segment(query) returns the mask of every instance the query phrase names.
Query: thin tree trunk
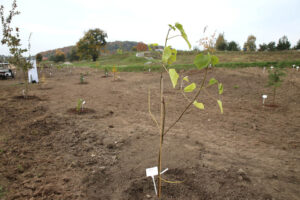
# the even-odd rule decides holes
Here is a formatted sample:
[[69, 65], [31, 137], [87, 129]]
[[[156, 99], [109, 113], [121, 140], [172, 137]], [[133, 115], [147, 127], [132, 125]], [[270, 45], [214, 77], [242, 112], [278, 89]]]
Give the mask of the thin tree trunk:
[[25, 87], [24, 92], [24, 98], [27, 98], [28, 94], [28, 84], [27, 75], [26, 77], [27, 73], [26, 74], [27, 70], [23, 69], [24, 83]]
[[161, 125], [160, 132], [160, 144], [159, 151], [158, 168], [158, 197], [160, 200], [161, 196], [161, 182], [161, 176], [160, 172], [162, 171], [162, 151], [163, 139], [165, 123], [165, 108], [163, 84], [163, 75], [161, 72], [160, 84], [160, 88], [161, 102], [160, 125]]

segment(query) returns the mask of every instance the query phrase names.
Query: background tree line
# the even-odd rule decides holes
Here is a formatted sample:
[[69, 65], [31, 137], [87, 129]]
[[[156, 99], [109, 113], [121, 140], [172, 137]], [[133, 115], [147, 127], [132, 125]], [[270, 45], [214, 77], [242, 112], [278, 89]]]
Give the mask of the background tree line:
[[[259, 48], [257, 50], [256, 41], [256, 37], [253, 35], [249, 35], [243, 47], [243, 51], [256, 51], [256, 50], [260, 51], [264, 51], [287, 50], [291, 49], [291, 44], [288, 39], [287, 36], [284, 36], [279, 39], [277, 43], [274, 41], [269, 42], [268, 44], [264, 43], [263, 44], [259, 44]], [[239, 44], [234, 41], [232, 41], [228, 43], [225, 38], [224, 33], [220, 33], [217, 38], [216, 41], [215, 45], [215, 49], [219, 51], [240, 51], [241, 49], [239, 45]], [[297, 43], [292, 49], [300, 49], [300, 38]]]
[[[95, 29], [91, 29], [84, 33], [84, 36], [79, 40], [75, 46], [66, 47], [61, 49], [40, 53], [36, 55], [37, 60], [48, 59], [55, 62], [64, 62], [67, 60], [71, 62], [81, 60], [91, 60], [96, 61], [98, 57], [102, 54], [112, 53], [128, 51], [148, 51], [148, 45], [142, 42], [132, 42], [128, 41], [120, 42], [122, 41], [108, 42], [106, 40], [108, 36], [106, 32], [98, 28]], [[291, 44], [286, 36], [281, 37], [278, 42], [272, 41], [267, 44], [265, 43], [256, 45], [256, 37], [253, 35], [249, 35], [242, 48], [240, 46], [236, 41], [227, 42], [224, 33], [220, 33], [217, 38], [215, 44], [214, 48], [218, 51], [270, 51], [296, 49], [300, 49], [300, 39], [297, 43], [292, 49]]]

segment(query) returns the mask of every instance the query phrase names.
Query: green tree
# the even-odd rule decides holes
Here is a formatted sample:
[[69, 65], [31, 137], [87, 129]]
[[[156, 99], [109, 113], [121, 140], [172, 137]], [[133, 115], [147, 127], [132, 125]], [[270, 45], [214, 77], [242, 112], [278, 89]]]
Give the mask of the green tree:
[[268, 51], [275, 51], [276, 49], [276, 43], [273, 41], [269, 43], [268, 46]]
[[[4, 7], [5, 6], [1, 5], [0, 10], [0, 14], [2, 26], [2, 32], [3, 36], [1, 42], [3, 45], [7, 45], [12, 56], [10, 57], [9, 62], [17, 67], [23, 71], [24, 82], [25, 82], [24, 86], [25, 86], [23, 95], [25, 99], [26, 97], [27, 99], [28, 89], [27, 72], [32, 66], [30, 60], [23, 56], [24, 53], [29, 51], [30, 49], [30, 44], [29, 42], [28, 48], [22, 48], [21, 46], [21, 42], [19, 28], [17, 27], [14, 28], [10, 25], [12, 24], [12, 20], [15, 16], [20, 14], [20, 13], [17, 9], [17, 2], [18, 1], [14, 0], [12, 4], [12, 7], [7, 17], [5, 16], [4, 11]], [[31, 35], [30, 33], [29, 40], [30, 42], [30, 37]]]
[[244, 44], [244, 51], [254, 51], [256, 50], [256, 46], [255, 41], [256, 43], [256, 37], [253, 35], [249, 35], [246, 42]]
[[43, 57], [44, 56], [40, 53], [39, 52], [36, 56], [36, 60], [38, 63], [42, 61]]
[[258, 51], [264, 51], [268, 50], [268, 45], [264, 43], [262, 44], [260, 44], [259, 47]]
[[105, 46], [106, 44], [107, 33], [102, 30], [98, 28], [94, 29], [91, 29], [87, 32], [84, 34], [83, 38], [82, 38], [78, 41], [76, 47], [77, 45], [78, 55], [79, 55], [81, 59], [88, 59], [92, 58], [93, 61], [96, 61], [99, 56], [101, 47]]
[[137, 50], [137, 46], [133, 46], [131, 49], [131, 51], [132, 51], [136, 52]]
[[79, 56], [77, 55], [77, 51], [76, 47], [73, 47], [71, 50], [71, 52], [67, 54], [67, 59], [72, 62], [74, 61], [78, 61], [79, 60]]
[[65, 53], [60, 50], [56, 50], [54, 57], [54, 62], [64, 62], [65, 60]]
[[300, 49], [300, 38], [294, 48], [295, 49]]
[[289, 50], [291, 45], [287, 37], [288, 36], [284, 36], [280, 38], [277, 45], [277, 49], [280, 50]]
[[228, 43], [227, 50], [230, 51], [240, 51], [240, 47], [239, 47], [238, 43], [234, 42], [236, 41], [232, 41]]
[[224, 37], [224, 33], [220, 34], [222, 33], [220, 33], [217, 39], [215, 44], [215, 48], [220, 51], [225, 51], [227, 48], [227, 42]]

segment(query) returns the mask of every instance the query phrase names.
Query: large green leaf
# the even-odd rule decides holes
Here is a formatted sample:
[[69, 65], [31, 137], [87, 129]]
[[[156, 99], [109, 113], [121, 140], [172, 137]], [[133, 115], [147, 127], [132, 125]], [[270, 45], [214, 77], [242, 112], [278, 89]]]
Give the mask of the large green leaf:
[[209, 81], [209, 85], [212, 85], [218, 83], [218, 82], [215, 78], [211, 78]]
[[217, 100], [217, 102], [219, 106], [221, 112], [223, 115], [223, 111], [222, 102], [221, 100]]
[[169, 69], [169, 75], [174, 89], [176, 87], [179, 76], [175, 69]]
[[181, 35], [184, 39], [188, 45], [189, 47], [189, 49], [191, 49], [191, 45], [184, 30], [182, 25], [180, 23], [176, 23], [175, 26], [181, 33]]
[[184, 88], [184, 92], [190, 92], [194, 91], [195, 87], [196, 89], [196, 85], [197, 84], [193, 83], [189, 85]]
[[213, 55], [211, 57], [211, 64], [214, 66], [219, 63], [219, 58], [217, 56]]
[[194, 60], [194, 64], [196, 65], [198, 69], [201, 69], [207, 67], [211, 61], [211, 56], [209, 55], [204, 55], [200, 53], [200, 54], [197, 55]]
[[196, 102], [198, 101], [194, 101], [193, 104], [194, 106], [202, 110], [204, 109], [204, 104], [202, 103]]
[[218, 86], [219, 94], [222, 94], [223, 92], [223, 87], [222, 83], [219, 83]]

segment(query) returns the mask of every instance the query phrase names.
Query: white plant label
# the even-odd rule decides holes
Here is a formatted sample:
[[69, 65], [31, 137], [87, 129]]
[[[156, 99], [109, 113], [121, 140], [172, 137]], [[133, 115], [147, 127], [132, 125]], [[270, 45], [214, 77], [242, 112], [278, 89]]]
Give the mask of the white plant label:
[[264, 103], [264, 102], [267, 97], [267, 95], [262, 95], [263, 101], [263, 105]]
[[299, 66], [296, 67], [297, 71], [299, 70]]
[[82, 104], [82, 111], [84, 108], [84, 104], [87, 102], [83, 101]]
[[[154, 176], [158, 175], [158, 167], [156, 166], [157, 167], [147, 168], [146, 171], [146, 175], [147, 177], [151, 177], [153, 181], [155, 192], [156, 196], [157, 194], [157, 190], [155, 181]], [[159, 174], [161, 174], [165, 173], [168, 169], [167, 167], [165, 170], [164, 170]]]
[[147, 177], [151, 176], [155, 176], [158, 175], [158, 167], [153, 167], [151, 168], [147, 168], [146, 171], [146, 175]]
[[293, 64], [292, 67], [295, 68], [295, 64]]
[[272, 66], [270, 67], [271, 71], [274, 67]]
[[265, 72], [266, 68], [265, 66], [263, 69], [263, 74]]

